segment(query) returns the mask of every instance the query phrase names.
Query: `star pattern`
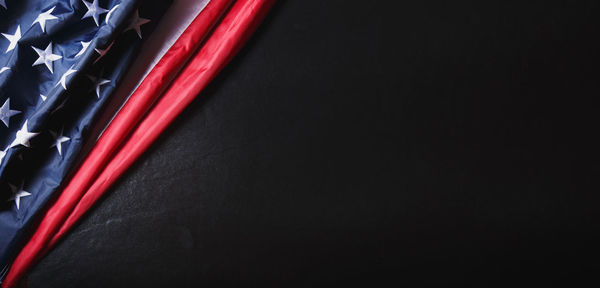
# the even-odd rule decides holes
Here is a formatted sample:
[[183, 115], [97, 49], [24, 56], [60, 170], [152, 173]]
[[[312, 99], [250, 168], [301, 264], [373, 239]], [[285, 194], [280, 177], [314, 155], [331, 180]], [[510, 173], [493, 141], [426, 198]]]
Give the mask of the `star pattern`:
[[91, 75], [87, 75], [88, 78], [93, 82], [94, 82], [95, 90], [97, 97], [100, 98], [100, 87], [103, 85], [105, 85], [111, 82], [111, 81], [107, 79], [103, 79], [100, 77], [95, 77]]
[[21, 145], [26, 147], [30, 147], [30, 140], [34, 137], [40, 133], [34, 132], [29, 132], [27, 122], [29, 121], [25, 119], [25, 123], [24, 123], [22, 128], [16, 133], [14, 141], [10, 144], [9, 148], [16, 147], [14, 146]]
[[[0, 194], [4, 195], [0, 201], [0, 283], [8, 271], [12, 254], [26, 238], [22, 232], [37, 225], [27, 219], [40, 213], [44, 203], [60, 192], [58, 184], [66, 181], [83, 149], [86, 141], [93, 141], [95, 134], [86, 133], [104, 114], [103, 108], [115, 99], [111, 98], [119, 81], [126, 79], [129, 68], [144, 45], [139, 37], [149, 35], [154, 25], [142, 25], [149, 21], [134, 14], [136, 7], [140, 7], [142, 15], [154, 20], [164, 14], [171, 1], [116, 0], [58, 0], [52, 1], [30, 0], [0, 0], [0, 70], [0, 170]], [[131, 23], [132, 16], [136, 16], [136, 23]], [[124, 32], [129, 26], [132, 31]]]
[[7, 99], [4, 103], [0, 109], [0, 119], [8, 129], [9, 125], [9, 121], [11, 117], [20, 113], [21, 113], [21, 111], [13, 110], [10, 109], [10, 98], [7, 98]]
[[45, 64], [48, 69], [49, 69], [52, 74], [53, 72], [53, 67], [52, 62], [58, 60], [62, 58], [62, 56], [54, 54], [53, 53], [53, 48], [52, 43], [51, 41], [44, 51], [35, 47], [32, 47], [39, 56], [39, 58], [31, 65], [34, 66], [42, 64]]
[[91, 3], [84, 0], [81, 1], [84, 3], [88, 10], [84, 15], [82, 18], [83, 19], [90, 17], [92, 17], [96, 25], [99, 26], [99, 22], [98, 20], [100, 15], [109, 11], [105, 9], [100, 7], [98, 3], [98, 0], [93, 0], [93, 2]]
[[99, 57], [94, 61], [94, 65], [97, 62], [110, 50], [114, 43], [114, 40], [108, 47], [104, 49], [100, 49], [96, 48], [94, 49], [98, 54], [99, 52]]
[[80, 41], [80, 43], [82, 46], [81, 50], [74, 56], [75, 58], [80, 56], [84, 54], [87, 49], [92, 41], [84, 42], [85, 41]]
[[132, 19], [129, 25], [125, 31], [131, 30], [135, 30], [137, 33], [140, 39], [142, 39], [141, 29], [141, 25], [143, 25], [151, 21], [149, 19], [141, 18], [139, 14], [138, 10], [136, 10]]
[[39, 14], [32, 24], [33, 27], [37, 22], [40, 25], [42, 32], [45, 32], [46, 21], [51, 20], [56, 20], [59, 18], [51, 14], [55, 8], [57, 6], [55, 6], [44, 12]]
[[50, 132], [52, 135], [54, 139], [54, 142], [50, 148], [55, 147], [57, 148], [59, 155], [63, 156], [62, 155], [62, 143], [67, 142], [65, 141], [70, 141], [70, 138], [63, 135], [63, 127], [58, 133], [51, 131]]
[[2, 34], [5, 38], [9, 40], [10, 43], [9, 44], [5, 53], [7, 53], [14, 49], [16, 47], [17, 43], [21, 38], [21, 34], [20, 25], [18, 25], [16, 30], [14, 34], [10, 35], [12, 34], [2, 33]]
[[70, 75], [78, 71], [76, 70], [74, 70], [72, 65], [61, 77], [61, 78], [57, 84], [54, 86], [62, 85], [62, 87], [66, 90], [67, 90], [66, 83], [66, 78]]
[[[90, 125], [108, 99], [109, 94], [122, 76], [126, 68], [122, 63], [133, 61], [135, 52], [130, 49], [142, 39], [142, 26], [151, 20], [139, 16], [138, 11], [123, 10], [126, 6], [135, 9], [132, 2], [125, 6], [115, 3], [120, 1], [90, 0], [27, 1], [11, 0], [0, 0], [0, 13], [7, 25], [2, 26], [0, 35], [0, 79], [2, 86], [0, 93], [0, 146], [0, 174], [6, 187], [0, 187], [0, 192], [7, 189], [5, 204], [0, 206], [0, 216], [13, 215], [19, 217], [7, 218], [17, 220], [38, 208], [40, 202], [57, 190], [51, 185], [39, 185], [41, 181], [63, 181], [66, 172], [82, 147], [82, 142], [74, 140], [84, 136], [78, 125]], [[139, 5], [155, 7], [153, 14], [142, 13], [146, 16], [163, 14], [167, 5], [161, 5], [162, 1], [147, 1], [131, 0]], [[12, 230], [2, 228], [0, 238], [14, 236]], [[0, 269], [4, 264], [5, 255], [4, 247], [0, 243]], [[13, 228], [20, 229], [27, 223], [18, 223]], [[60, 172], [46, 173], [48, 167]], [[75, 25], [81, 25], [83, 29], [70, 29]], [[100, 61], [106, 55], [110, 57], [110, 61]], [[78, 112], [63, 118], [71, 110]], [[150, 32], [149, 27], [143, 29], [145, 34]], [[72, 124], [77, 124], [71, 131]], [[96, 27], [90, 23], [92, 19]], [[90, 78], [90, 82], [82, 78]], [[73, 123], [64, 121], [78, 121]]]
[[16, 206], [16, 209], [19, 210], [20, 208], [20, 202], [21, 198], [26, 197], [31, 195], [32, 194], [24, 190], [23, 189], [23, 184], [18, 188], [15, 186], [9, 183], [9, 185], [12, 191], [12, 194], [8, 201], [14, 201]]
[[[144, 25], [145, 19], [137, 17], [137, 23], [129, 23], [133, 18], [136, 7], [140, 7], [140, 13], [153, 21], [165, 13], [171, 1], [115, 0], [0, 0], [0, 71], [0, 171], [0, 194], [4, 195], [0, 201], [0, 283], [8, 271], [12, 254], [26, 238], [22, 232], [37, 225], [27, 219], [40, 213], [46, 203], [60, 192], [60, 186], [76, 167], [77, 160], [85, 148], [84, 144], [95, 139], [89, 128], [96, 126], [98, 120], [104, 117], [105, 107], [115, 101], [113, 94], [119, 82], [127, 79], [128, 69], [135, 63], [137, 54], [145, 47], [139, 35], [148, 36], [155, 25]], [[130, 25], [134, 31], [123, 32]]]
[[105, 20], [105, 21], [108, 25], [109, 21], [109, 20], [112, 15], [120, 5], [121, 4], [118, 4], [116, 5], [111, 9], [110, 10], [107, 14]]

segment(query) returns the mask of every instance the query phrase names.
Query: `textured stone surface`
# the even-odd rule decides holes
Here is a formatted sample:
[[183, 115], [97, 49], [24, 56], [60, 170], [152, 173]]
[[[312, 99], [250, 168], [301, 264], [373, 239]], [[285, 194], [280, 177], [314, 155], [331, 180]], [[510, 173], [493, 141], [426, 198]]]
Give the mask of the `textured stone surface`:
[[361, 284], [367, 287], [382, 287], [387, 281], [412, 287], [427, 286], [477, 287], [554, 284], [566, 279], [582, 279], [594, 266], [587, 261], [597, 259], [598, 189], [587, 189], [599, 171], [589, 160], [590, 131], [597, 131], [594, 106], [584, 95], [599, 95], [597, 27], [598, 3], [591, 1], [529, 1], [517, 4], [491, 1], [323, 1], [282, 0], [243, 51], [61, 244], [30, 273], [29, 287], [307, 287], [337, 284]]

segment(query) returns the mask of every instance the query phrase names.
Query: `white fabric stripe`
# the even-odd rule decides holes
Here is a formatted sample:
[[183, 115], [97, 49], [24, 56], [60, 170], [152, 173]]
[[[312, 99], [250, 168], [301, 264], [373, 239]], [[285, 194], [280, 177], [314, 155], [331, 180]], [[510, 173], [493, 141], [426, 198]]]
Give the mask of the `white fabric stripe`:
[[[107, 104], [105, 112], [99, 121], [106, 124], [102, 126], [97, 126], [91, 135], [97, 134], [99, 138], [101, 133], [114, 117], [122, 105], [129, 97], [138, 86], [196, 17], [206, 6], [211, 0], [173, 0], [172, 5], [161, 19], [160, 22], [151, 35], [145, 42], [135, 60], [120, 84], [114, 92], [115, 93]], [[79, 163], [84, 159], [85, 155], [96, 141], [87, 141], [86, 145], [82, 149], [82, 154], [77, 158]], [[5, 265], [0, 272], [0, 285], [9, 270], [9, 265]], [[141, 28], [143, 33], [144, 28], [143, 25]], [[143, 18], [144, 14], [139, 16]]]
[[196, 17], [206, 6], [211, 0], [173, 0], [172, 5], [162, 18], [160, 22], [151, 35], [145, 42], [140, 50], [139, 56], [135, 59], [124, 78], [114, 92], [112, 99], [108, 104], [99, 123], [105, 123], [96, 134], [100, 137], [105, 129], [135, 90], [191, 23]]
[[153, 58], [150, 64], [146, 63], [148, 59], [142, 63], [137, 63], [143, 61], [136, 61], [132, 67], [136, 69], [136, 74], [146, 66], [146, 69], [140, 78], [136, 86], [137, 87], [175, 42], [196, 17], [206, 6], [211, 0], [174, 0], [172, 6], [163, 17], [160, 24], [156, 28], [149, 40], [142, 49], [140, 58]]

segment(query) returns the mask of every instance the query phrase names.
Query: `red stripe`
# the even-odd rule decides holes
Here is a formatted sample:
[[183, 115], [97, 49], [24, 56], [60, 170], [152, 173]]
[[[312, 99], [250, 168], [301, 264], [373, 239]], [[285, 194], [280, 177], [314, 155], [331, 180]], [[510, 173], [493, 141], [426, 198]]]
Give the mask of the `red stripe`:
[[23, 274], [40, 256], [41, 252], [45, 250], [50, 240], [63, 224], [85, 192], [119, 146], [156, 100], [169, 85], [188, 60], [202, 44], [206, 37], [233, 1], [234, 0], [212, 0], [186, 29], [178, 39], [146, 77], [129, 99], [104, 132], [69, 183], [62, 192], [58, 199], [46, 212], [34, 235], [19, 254], [13, 263], [10, 271], [1, 287], [12, 287]]
[[158, 137], [167, 127], [195, 98], [231, 59], [241, 47], [259, 24], [274, 1], [268, 0], [238, 0], [226, 17], [200, 51], [182, 72], [169, 89], [143, 121], [111, 161], [82, 198], [58, 233], [53, 238], [49, 246], [53, 246], [126, 170]]
[[[11, 287], [26, 270], [31, 266], [33, 261], [39, 257], [60, 239], [109, 187], [151, 144], [216, 75], [235, 54], [258, 25], [275, 0], [238, 0], [215, 31], [173, 84], [135, 131], [81, 199], [58, 233], [54, 235], [48, 245], [44, 245], [38, 241], [38, 237], [48, 238], [50, 231], [45, 227], [40, 226], [28, 244], [15, 261], [6, 279], [5, 287]], [[63, 208], [57, 203], [50, 210]]]

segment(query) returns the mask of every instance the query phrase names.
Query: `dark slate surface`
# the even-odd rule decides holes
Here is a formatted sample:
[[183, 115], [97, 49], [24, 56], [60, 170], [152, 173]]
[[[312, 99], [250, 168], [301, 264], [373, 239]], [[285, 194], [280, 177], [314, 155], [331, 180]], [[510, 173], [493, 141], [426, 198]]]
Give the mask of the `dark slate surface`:
[[597, 181], [600, 170], [596, 151], [598, 82], [598, 1], [359, 1], [292, 1], [280, 1], [248, 46], [117, 185], [75, 230], [30, 273], [29, 287], [297, 287], [359, 285], [376, 288], [387, 282], [415, 287], [491, 287], [554, 285], [591, 278], [598, 265], [599, 192]]

